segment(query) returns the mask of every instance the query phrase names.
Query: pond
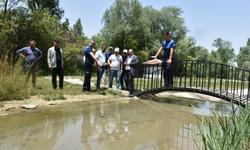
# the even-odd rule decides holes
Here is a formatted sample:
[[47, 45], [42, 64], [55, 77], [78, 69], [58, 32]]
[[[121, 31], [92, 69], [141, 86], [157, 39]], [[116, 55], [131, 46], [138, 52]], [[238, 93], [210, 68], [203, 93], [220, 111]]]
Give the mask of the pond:
[[[8, 116], [0, 117], [0, 150], [7, 150], [75, 150], [83, 149], [88, 150], [163, 150], [167, 149], [174, 150], [191, 150], [196, 149], [192, 137], [192, 133], [189, 128], [197, 129], [196, 116], [204, 115], [210, 115], [211, 105], [208, 101], [191, 100], [179, 98], [161, 98], [156, 101], [148, 100], [114, 100], [106, 102], [102, 101], [93, 101], [82, 103], [78, 103], [62, 106], [58, 106], [53, 109], [49, 109], [28, 113], [24, 113]], [[199, 141], [199, 135], [194, 132], [194, 138]], [[230, 103], [222, 104], [226, 108], [230, 108]], [[219, 103], [213, 103], [216, 108], [221, 108]], [[197, 110], [188, 105], [193, 104], [198, 108]]]

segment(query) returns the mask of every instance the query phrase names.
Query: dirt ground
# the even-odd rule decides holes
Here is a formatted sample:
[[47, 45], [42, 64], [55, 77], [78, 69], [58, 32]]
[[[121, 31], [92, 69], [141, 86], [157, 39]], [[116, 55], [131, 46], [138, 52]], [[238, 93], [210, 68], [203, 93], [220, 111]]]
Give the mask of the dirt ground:
[[[63, 96], [67, 99], [65, 100], [59, 100], [49, 101], [43, 100], [42, 96], [38, 97], [39, 96], [33, 96], [28, 99], [22, 100], [17, 100], [5, 101], [1, 102], [1, 105], [4, 105], [4, 107], [0, 107], [0, 116], [2, 116], [19, 113], [28, 111], [32, 111], [33, 109], [28, 110], [20, 107], [22, 106], [20, 105], [35, 105], [37, 106], [36, 110], [37, 110], [54, 107], [69, 103], [84, 102], [90, 101], [93, 100], [99, 100], [112, 99], [117, 98], [117, 96], [109, 95], [93, 95], [83, 94], [81, 95], [73, 95], [75, 96], [69, 95], [65, 95]], [[52, 101], [55, 105], [51, 105], [47, 104]]]

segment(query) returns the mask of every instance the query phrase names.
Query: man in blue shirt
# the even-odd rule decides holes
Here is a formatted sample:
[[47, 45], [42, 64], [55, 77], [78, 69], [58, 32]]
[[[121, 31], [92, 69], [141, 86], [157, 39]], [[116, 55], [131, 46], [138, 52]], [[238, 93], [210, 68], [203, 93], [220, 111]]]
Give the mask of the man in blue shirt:
[[165, 41], [163, 43], [161, 48], [160, 48], [155, 56], [153, 56], [151, 57], [157, 59], [157, 56], [164, 50], [162, 61], [162, 67], [164, 75], [164, 79], [165, 85], [166, 87], [173, 86], [173, 67], [174, 55], [174, 51], [176, 44], [174, 40], [172, 39], [171, 38], [169, 32], [165, 32], [163, 36]]
[[113, 53], [113, 47], [109, 47], [109, 51], [105, 53], [106, 59], [106, 70], [104, 72], [102, 79], [102, 83], [105, 87], [106, 85], [106, 77], [108, 74], [108, 81], [110, 81], [110, 67], [108, 63], [109, 56], [110, 57]]
[[83, 64], [83, 66], [85, 74], [83, 86], [83, 90], [81, 91], [88, 93], [91, 91], [91, 83], [90, 79], [91, 80], [93, 65], [93, 64], [95, 60], [98, 66], [99, 64], [100, 68], [102, 65], [96, 58], [94, 54], [92, 49], [95, 45], [95, 40], [91, 40], [89, 44], [85, 49], [84, 52], [85, 56], [85, 60]]
[[[32, 73], [32, 83], [34, 88], [35, 86], [36, 79], [37, 65], [37, 61], [41, 58], [43, 54], [39, 49], [35, 47], [36, 43], [36, 41], [35, 40], [31, 40], [28, 47], [25, 47], [17, 51], [16, 50], [16, 55], [17, 54], [22, 57], [25, 61], [26, 62], [25, 65], [25, 71], [29, 71], [28, 74], [28, 80], [30, 76], [30, 73]], [[25, 53], [24, 55], [21, 53]]]

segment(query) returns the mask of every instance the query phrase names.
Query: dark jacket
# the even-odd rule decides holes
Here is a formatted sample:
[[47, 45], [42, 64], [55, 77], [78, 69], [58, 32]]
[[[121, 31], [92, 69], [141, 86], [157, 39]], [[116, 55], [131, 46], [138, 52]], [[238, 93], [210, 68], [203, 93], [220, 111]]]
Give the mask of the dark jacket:
[[[139, 62], [139, 58], [135, 55], [133, 55], [130, 63], [130, 71], [132, 75], [136, 75], [138, 71], [138, 68], [137, 67]], [[126, 64], [127, 63], [129, 56], [127, 56], [126, 61], [123, 63]]]

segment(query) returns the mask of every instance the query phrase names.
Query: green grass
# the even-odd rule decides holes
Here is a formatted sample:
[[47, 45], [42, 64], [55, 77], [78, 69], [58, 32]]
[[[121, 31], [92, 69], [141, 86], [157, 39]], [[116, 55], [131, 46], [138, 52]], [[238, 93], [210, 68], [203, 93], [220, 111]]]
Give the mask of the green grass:
[[24, 63], [22, 59], [18, 59], [20, 60], [16, 63], [14, 64], [10, 63], [14, 61], [10, 60], [8, 63], [8, 65], [2, 58], [0, 62], [0, 101], [3, 100], [9, 100], [14, 99], [18, 100], [22, 99], [29, 98], [32, 92], [32, 86], [30, 82], [27, 82], [27, 74], [24, 73]]
[[[214, 78], [213, 80], [212, 78], [209, 86], [208, 79], [203, 79], [203, 86], [202, 83], [202, 79], [200, 79], [200, 85], [196, 78], [195, 80], [193, 77], [191, 86], [195, 88], [197, 84], [197, 87], [208, 87], [213, 89], [214, 87], [219, 90], [220, 88], [223, 90], [230, 90], [235, 88], [235, 90], [240, 90], [242, 85], [242, 89], [247, 89], [248, 87], [248, 81], [243, 83], [244, 82], [239, 82], [233, 83], [230, 81], [231, 82], [226, 82], [224, 79], [221, 83], [220, 79], [216, 79], [216, 82], [214, 82]], [[160, 79], [153, 79], [153, 85], [152, 82], [152, 78], [135, 78], [134, 80], [135, 88], [140, 88], [141, 85], [142, 89], [145, 85], [145, 89], [158, 88], [159, 88], [161, 84], [162, 86], [164, 85], [164, 81]], [[182, 81], [180, 81], [180, 78], [175, 78], [174, 81], [174, 86], [185, 86], [185, 78], [182, 78]], [[186, 87], [190, 86], [190, 78], [187, 78], [186, 83]], [[198, 84], [196, 83], [198, 82]]]
[[232, 102], [232, 105], [231, 112], [227, 115], [224, 114], [222, 109], [221, 114], [215, 111], [215, 109], [214, 108], [212, 112], [214, 116], [210, 120], [206, 119], [203, 115], [200, 119], [200, 117], [197, 117], [198, 132], [193, 129], [189, 129], [196, 132], [197, 132], [200, 137], [200, 141], [196, 141], [193, 134], [193, 139], [195, 143], [197, 148], [200, 150], [205, 150], [209, 149], [214, 150], [231, 150], [250, 149], [249, 144], [250, 144], [249, 139], [250, 141], [250, 107], [240, 109], [236, 108], [235, 107]]
[[43, 96], [43, 99], [48, 101], [55, 100], [63, 100], [67, 99], [63, 96], [65, 95], [54, 94], [56, 95], [49, 95]]

